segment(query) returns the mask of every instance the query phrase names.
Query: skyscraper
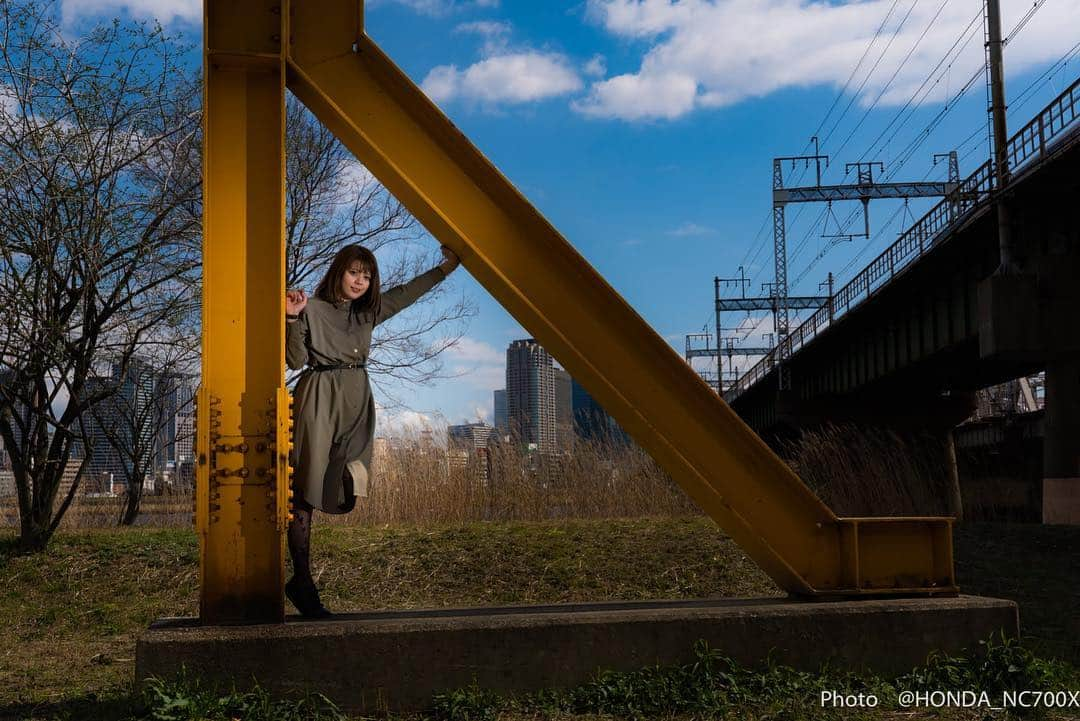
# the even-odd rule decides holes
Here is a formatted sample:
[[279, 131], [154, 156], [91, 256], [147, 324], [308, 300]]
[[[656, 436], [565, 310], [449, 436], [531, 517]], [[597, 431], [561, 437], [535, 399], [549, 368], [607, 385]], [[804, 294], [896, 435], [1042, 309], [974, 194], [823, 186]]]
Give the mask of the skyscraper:
[[157, 456], [154, 465], [155, 476], [159, 476], [165, 485], [177, 490], [190, 488], [194, 474], [195, 399], [197, 378], [179, 373], [164, 373], [159, 380], [160, 385], [155, 401], [160, 406], [154, 409], [158, 424]]
[[494, 409], [494, 427], [498, 433], [505, 434], [509, 432], [508, 421], [507, 396], [506, 389], [499, 389], [494, 391], [494, 399], [493, 403]]
[[561, 451], [570, 451], [573, 444], [574, 432], [572, 402], [572, 379], [568, 372], [560, 368], [554, 368], [555, 409], [556, 439], [557, 448]]
[[159, 431], [158, 454], [155, 464], [156, 469], [163, 469], [169, 464], [179, 464], [193, 460], [194, 424], [196, 379], [190, 376], [174, 373], [165, 373], [159, 379], [159, 388], [161, 421]]
[[111, 394], [92, 408], [83, 419], [87, 440], [86, 453], [92, 453], [87, 471], [90, 478], [98, 482], [111, 475], [114, 481], [125, 481], [134, 470], [134, 456], [146, 458], [144, 469], [151, 472], [159, 456], [161, 412], [154, 406], [162, 401], [158, 396], [160, 375], [152, 364], [140, 358], [132, 357], [125, 370], [119, 362], [110, 363], [108, 375], [89, 378], [85, 386], [89, 394], [107, 389]]
[[488, 441], [492, 433], [493, 427], [485, 423], [479, 422], [448, 426], [447, 433], [449, 446], [463, 448], [470, 450], [483, 449], [488, 448]]
[[572, 380], [572, 398], [574, 430], [579, 437], [593, 440], [614, 441], [620, 443], [630, 443], [629, 436], [592, 396], [576, 381], [576, 380]]
[[506, 378], [506, 390], [508, 422], [512, 433], [518, 434], [522, 442], [533, 445], [542, 452], [554, 451], [556, 446], [555, 429], [555, 396], [554, 369], [551, 356], [533, 339], [514, 340], [507, 349]]

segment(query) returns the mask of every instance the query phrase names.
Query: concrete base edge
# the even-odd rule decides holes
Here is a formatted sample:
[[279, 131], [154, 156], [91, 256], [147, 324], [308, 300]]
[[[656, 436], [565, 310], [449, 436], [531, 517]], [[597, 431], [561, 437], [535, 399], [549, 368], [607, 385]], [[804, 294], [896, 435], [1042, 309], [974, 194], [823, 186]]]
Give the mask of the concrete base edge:
[[924, 662], [930, 651], [957, 652], [1003, 629], [1007, 635], [1018, 635], [1018, 609], [1012, 601], [962, 596], [953, 598], [805, 602], [781, 599], [740, 599], [579, 604], [545, 606], [377, 612], [338, 615], [324, 621], [306, 621], [291, 616], [285, 624], [203, 627], [194, 619], [163, 619], [153, 624], [137, 642], [136, 675], [140, 683], [149, 677], [170, 678], [185, 666], [205, 679], [249, 688], [253, 679], [279, 697], [308, 690], [321, 692], [349, 713], [420, 710], [429, 706], [435, 694], [475, 683], [504, 693], [570, 687], [590, 680], [599, 669], [632, 670], [655, 664], [672, 665], [691, 661], [693, 644], [700, 639], [744, 665], [757, 665], [770, 656], [778, 662], [813, 671], [826, 662], [845, 668], [889, 673], [906, 671]]

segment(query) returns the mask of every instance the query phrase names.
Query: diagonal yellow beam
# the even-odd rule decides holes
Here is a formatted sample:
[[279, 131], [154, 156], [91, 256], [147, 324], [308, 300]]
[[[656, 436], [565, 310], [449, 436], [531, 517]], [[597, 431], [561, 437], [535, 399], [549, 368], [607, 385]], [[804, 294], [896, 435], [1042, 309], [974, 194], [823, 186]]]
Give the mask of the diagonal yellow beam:
[[292, 41], [288, 49], [288, 86], [438, 239], [456, 251], [475, 278], [514, 315], [725, 530], [786, 590], [799, 594], [862, 593], [954, 593], [950, 519], [838, 519], [637, 314], [362, 31], [362, 14], [355, 0], [297, 0], [291, 3]]

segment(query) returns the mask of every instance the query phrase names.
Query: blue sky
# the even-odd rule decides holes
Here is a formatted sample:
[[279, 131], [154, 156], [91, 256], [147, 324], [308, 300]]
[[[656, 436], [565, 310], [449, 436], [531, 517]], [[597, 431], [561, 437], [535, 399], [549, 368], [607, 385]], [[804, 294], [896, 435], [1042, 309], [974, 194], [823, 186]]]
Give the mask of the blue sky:
[[[832, 163], [823, 181], [842, 183], [844, 162], [881, 160], [894, 180], [944, 179], [945, 167], [931, 165], [932, 154], [959, 149], [963, 177], [988, 157], [985, 85], [980, 74], [965, 95], [955, 97], [983, 63], [981, 0], [881, 0], [810, 2], [795, 0], [586, 0], [579, 2], [491, 0], [368, 0], [366, 30], [657, 331], [682, 353], [685, 334], [713, 328], [713, 276], [732, 277], [745, 265], [755, 295], [772, 276], [771, 157], [804, 154], [815, 131]], [[464, 270], [449, 281], [475, 299], [479, 310], [459, 348], [446, 357], [446, 369], [462, 374], [454, 380], [399, 394], [410, 410], [384, 416], [386, 431], [403, 422], [491, 419], [491, 390], [501, 386], [505, 346], [527, 334]], [[1080, 74], [1080, 0], [1045, 0], [1005, 49], [1011, 134]], [[883, 201], [871, 205], [872, 238], [830, 245], [824, 233], [837, 233], [858, 203], [836, 205], [834, 221], [820, 205], [788, 210], [789, 292], [813, 295], [830, 270], [844, 284], [897, 237], [899, 231], [930, 206], [913, 200], [909, 210]], [[201, 0], [64, 0], [64, 13], [74, 21], [113, 15], [152, 16], [196, 39], [201, 31]], [[730, 317], [724, 325], [739, 325], [746, 344], [758, 344], [772, 321]], [[1029, 0], [1002, 2], [1006, 34], [1034, 7]]]

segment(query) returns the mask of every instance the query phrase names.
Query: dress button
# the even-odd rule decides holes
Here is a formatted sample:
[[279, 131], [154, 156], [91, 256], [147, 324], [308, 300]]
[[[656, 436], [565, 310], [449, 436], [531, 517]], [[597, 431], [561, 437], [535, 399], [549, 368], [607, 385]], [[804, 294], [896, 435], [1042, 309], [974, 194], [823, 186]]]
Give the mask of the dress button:
[[354, 353], [358, 353], [359, 352], [357, 348], [354, 348]]

